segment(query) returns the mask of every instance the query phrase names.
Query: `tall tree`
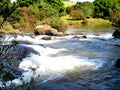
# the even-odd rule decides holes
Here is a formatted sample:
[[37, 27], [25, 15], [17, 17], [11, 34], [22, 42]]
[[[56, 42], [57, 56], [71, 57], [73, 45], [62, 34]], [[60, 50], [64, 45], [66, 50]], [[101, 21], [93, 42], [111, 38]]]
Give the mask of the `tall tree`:
[[100, 17], [105, 18], [103, 17], [108, 17], [112, 16], [113, 13], [119, 10], [120, 10], [120, 0], [95, 0], [94, 2], [95, 10], [95, 14], [94, 12], [95, 17]]
[[6, 21], [10, 16], [11, 18], [11, 16], [15, 11], [17, 7], [17, 4], [15, 2], [13, 3], [12, 4], [10, 0], [1, 0], [0, 5], [0, 14], [3, 18], [3, 20], [0, 24], [1, 27], [4, 23], [5, 21], [6, 23]]
[[64, 4], [62, 1], [63, 0], [45, 0], [45, 2], [49, 3], [51, 6], [59, 12], [59, 16], [60, 16], [64, 15], [64, 11], [65, 13], [64, 9], [65, 11]]
[[85, 1], [87, 2], [77, 2], [74, 7], [76, 9], [80, 9], [83, 13], [85, 16], [86, 17], [92, 17], [94, 13], [94, 6], [92, 2]]
[[20, 7], [27, 6], [27, 7], [32, 4], [36, 1], [39, 1], [37, 0], [17, 0], [17, 4], [18, 3]]

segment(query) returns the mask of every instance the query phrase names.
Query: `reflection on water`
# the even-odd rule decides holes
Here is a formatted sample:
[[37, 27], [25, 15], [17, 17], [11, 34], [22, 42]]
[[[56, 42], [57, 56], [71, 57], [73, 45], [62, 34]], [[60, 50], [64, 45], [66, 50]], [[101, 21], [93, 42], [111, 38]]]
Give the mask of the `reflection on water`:
[[72, 34], [89, 34], [87, 33], [92, 34], [90, 33], [94, 34], [92, 33], [97, 34], [110, 32], [114, 32], [112, 31], [116, 28], [110, 25], [102, 25], [96, 26], [92, 25], [90, 26], [86, 26], [76, 27], [78, 28], [72, 27], [68, 28], [67, 32], [65, 33]]

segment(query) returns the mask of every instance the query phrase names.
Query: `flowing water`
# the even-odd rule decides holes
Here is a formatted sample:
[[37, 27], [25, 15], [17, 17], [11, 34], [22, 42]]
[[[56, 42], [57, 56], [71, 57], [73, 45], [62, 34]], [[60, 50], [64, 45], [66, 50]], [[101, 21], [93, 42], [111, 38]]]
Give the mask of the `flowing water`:
[[[95, 32], [86, 33], [87, 38], [73, 38], [75, 35], [64, 36], [62, 37], [52, 36], [52, 40], [48, 41], [42, 40], [40, 39], [45, 36], [36, 36], [32, 37], [27, 35], [21, 36], [17, 36], [16, 40], [18, 41], [22, 41], [29, 42], [29, 44], [21, 44], [24, 46], [29, 47], [37, 51], [40, 54], [35, 54], [31, 53], [28, 57], [24, 58], [23, 59], [20, 63], [19, 66], [20, 69], [24, 70], [24, 71], [21, 77], [26, 82], [30, 82], [30, 79], [33, 78], [36, 80], [36, 84], [33, 90], [85, 90], [119, 90], [120, 88], [120, 69], [115, 67], [114, 65], [116, 60], [120, 57], [120, 49], [119, 45], [120, 43], [120, 39], [114, 39], [112, 36], [112, 32], [113, 32], [112, 28], [104, 28], [100, 30], [107, 30], [106, 32], [98, 31], [101, 33], [96, 33], [100, 35], [94, 35]], [[18, 78], [12, 81], [7, 81], [8, 87], [10, 83], [14, 83], [16, 85], [21, 85], [22, 83], [21, 78]], [[68, 32], [66, 33], [72, 34], [73, 30], [78, 33], [81, 29], [70, 28]], [[11, 38], [13, 39], [9, 39], [9, 42], [10, 41], [15, 38]], [[80, 37], [84, 35], [77, 35], [78, 36]]]

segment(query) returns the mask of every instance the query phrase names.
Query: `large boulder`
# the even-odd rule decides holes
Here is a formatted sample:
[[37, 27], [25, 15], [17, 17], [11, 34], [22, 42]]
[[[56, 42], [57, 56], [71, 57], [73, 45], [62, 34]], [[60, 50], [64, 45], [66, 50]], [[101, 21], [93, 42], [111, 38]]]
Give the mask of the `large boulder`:
[[115, 38], [120, 38], [120, 28], [119, 28], [115, 30], [112, 36]]
[[27, 47], [18, 43], [19, 44], [14, 44], [4, 45], [0, 45], [0, 51], [1, 49], [0, 56], [0, 62], [4, 62], [9, 65], [13, 67], [16, 67], [17, 68], [22, 59], [28, 56], [29, 56], [29, 54], [33, 53], [39, 55], [41, 54], [33, 49], [34, 48]]
[[54, 28], [53, 28], [49, 25], [38, 25], [34, 30], [34, 34], [37, 35], [45, 35], [56, 36], [60, 36], [64, 34], [62, 32], [58, 32], [58, 30]]

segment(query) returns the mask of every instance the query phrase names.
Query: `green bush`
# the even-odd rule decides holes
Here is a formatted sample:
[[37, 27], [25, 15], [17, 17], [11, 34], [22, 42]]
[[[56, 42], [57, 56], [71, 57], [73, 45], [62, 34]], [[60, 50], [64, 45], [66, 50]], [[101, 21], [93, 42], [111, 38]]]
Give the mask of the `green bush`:
[[3, 25], [3, 30], [8, 31], [13, 31], [13, 27], [9, 22], [5, 22]]
[[81, 10], [85, 17], [93, 17], [94, 15], [93, 16], [94, 12], [94, 4], [91, 2], [85, 1], [87, 2], [78, 2], [74, 5], [74, 9]]
[[51, 17], [53, 18], [48, 18], [43, 20], [42, 23], [43, 24], [47, 24], [58, 30], [60, 32], [65, 32], [68, 27], [67, 21], [66, 23], [65, 21], [60, 19], [61, 18], [57, 18]]
[[40, 20], [42, 20], [48, 17], [53, 17], [51, 16], [58, 17], [59, 17], [59, 11], [55, 8], [54, 8], [49, 4], [45, 2], [42, 2], [38, 4], [36, 3], [34, 4], [29, 7], [30, 11], [31, 14], [32, 12], [33, 16], [34, 14], [36, 18]]
[[84, 15], [81, 10], [72, 10], [70, 13], [70, 15], [73, 19], [78, 20], [83, 20], [85, 18]]
[[4, 17], [0, 16], [0, 25], [3, 21], [3, 18]]
[[83, 25], [87, 25], [88, 23], [88, 21], [86, 19], [81, 22]]

